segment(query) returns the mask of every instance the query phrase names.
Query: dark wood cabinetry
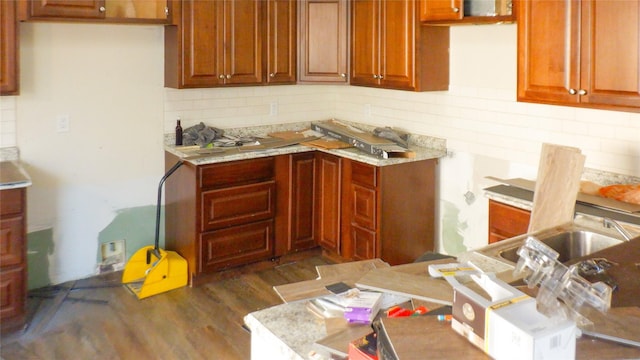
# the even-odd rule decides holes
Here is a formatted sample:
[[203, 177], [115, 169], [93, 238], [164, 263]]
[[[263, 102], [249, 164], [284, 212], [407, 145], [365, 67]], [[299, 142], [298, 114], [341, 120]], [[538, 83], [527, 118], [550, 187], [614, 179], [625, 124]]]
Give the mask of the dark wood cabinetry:
[[166, 23], [168, 19], [168, 13], [167, 0], [44, 0], [25, 0], [20, 2], [24, 7], [22, 20], [44, 20], [67, 21], [91, 21], [143, 23]]
[[518, 8], [518, 101], [526, 101], [636, 111], [640, 111], [640, 3], [636, 1], [605, 1], [593, 0], [575, 1], [533, 0], [520, 2]]
[[0, 324], [2, 332], [14, 330], [25, 325], [26, 280], [26, 188], [0, 190]]
[[175, 25], [165, 27], [165, 87], [182, 88], [294, 83], [296, 75], [296, 0], [222, 0], [218, 1], [200, 0], [183, 0], [180, 6], [175, 6]]
[[316, 164], [317, 168], [316, 179], [316, 233], [317, 243], [325, 249], [337, 254], [341, 254], [340, 218], [341, 214], [342, 184], [341, 157], [319, 152], [316, 155]]
[[259, 84], [263, 81], [262, 66], [263, 23], [261, 16], [263, 2], [254, 0], [220, 1], [196, 0], [183, 0], [177, 26], [168, 26], [165, 30], [165, 86], [178, 88], [219, 86], [220, 85]]
[[[423, 253], [434, 249], [435, 167], [437, 160], [425, 160], [378, 167], [319, 151], [298, 153], [201, 165], [186, 163], [166, 181], [165, 248], [177, 252], [187, 260], [193, 285], [206, 279], [206, 275], [225, 268], [277, 257], [318, 246], [347, 259], [369, 259], [379, 257], [392, 264], [410, 263]], [[179, 159], [167, 151], [164, 163], [168, 169]]]
[[342, 247], [343, 257], [359, 260], [378, 257], [392, 264], [399, 264], [411, 262], [425, 252], [434, 250], [435, 188], [435, 170], [436, 160], [428, 160], [378, 167], [343, 158], [343, 197], [341, 223]]
[[473, 15], [474, 11], [466, 11], [465, 6], [470, 6], [469, 2], [461, 0], [419, 0], [420, 14], [420, 19], [424, 24], [435, 25], [485, 24], [510, 23], [515, 21], [513, 6], [517, 2], [508, 0], [489, 2], [477, 2], [477, 4], [481, 4], [486, 7], [493, 6], [493, 10], [491, 14]]
[[[273, 157], [263, 158], [198, 166], [186, 163], [166, 181], [166, 247], [177, 252], [187, 260], [193, 283], [198, 281], [200, 276], [213, 271], [228, 267], [271, 258], [274, 254], [276, 199], [275, 163]], [[177, 157], [166, 153], [166, 166], [170, 167], [177, 161]]]
[[297, 56], [297, 0], [268, 0], [266, 4], [267, 8], [267, 44], [266, 48], [267, 54], [267, 71], [266, 84], [292, 84], [296, 82]]
[[299, 0], [299, 52], [298, 56], [299, 62], [299, 70], [298, 81], [302, 83], [309, 82], [334, 83], [347, 83], [348, 79], [348, 16], [348, 0]]
[[530, 211], [521, 209], [492, 200], [489, 200], [489, 244], [527, 233], [530, 217]]
[[316, 165], [316, 160], [313, 152], [306, 152], [297, 154], [283, 155], [275, 157], [276, 165], [277, 196], [276, 235], [276, 257], [288, 253], [307, 249], [317, 246], [314, 220], [316, 215], [315, 197]]
[[439, 27], [421, 26], [418, 17], [417, 1], [411, 0], [354, 0], [351, 4], [351, 72], [350, 81], [352, 85], [373, 86], [396, 89], [421, 91], [428, 90], [447, 90], [449, 78], [449, 27]]
[[18, 35], [17, 10], [15, 1], [0, 1], [0, 95], [13, 95], [17, 94], [19, 89], [18, 72]]

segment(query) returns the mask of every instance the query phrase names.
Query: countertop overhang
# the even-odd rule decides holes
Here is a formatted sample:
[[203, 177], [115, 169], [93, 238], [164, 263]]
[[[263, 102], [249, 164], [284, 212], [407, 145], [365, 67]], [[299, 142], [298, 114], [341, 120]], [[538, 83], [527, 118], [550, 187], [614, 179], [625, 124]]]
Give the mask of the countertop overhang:
[[32, 185], [31, 179], [19, 161], [0, 161], [0, 190], [28, 187], [28, 186]]

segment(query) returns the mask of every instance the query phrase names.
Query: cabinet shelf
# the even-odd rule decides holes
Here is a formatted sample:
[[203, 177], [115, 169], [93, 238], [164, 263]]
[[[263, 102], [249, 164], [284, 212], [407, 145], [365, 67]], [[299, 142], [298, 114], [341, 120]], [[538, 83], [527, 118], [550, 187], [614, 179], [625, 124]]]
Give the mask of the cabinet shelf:
[[434, 26], [444, 26], [467, 25], [480, 25], [511, 24], [516, 22], [516, 17], [513, 15], [500, 15], [498, 16], [467, 16], [461, 19], [455, 20], [439, 20], [422, 22], [423, 25]]

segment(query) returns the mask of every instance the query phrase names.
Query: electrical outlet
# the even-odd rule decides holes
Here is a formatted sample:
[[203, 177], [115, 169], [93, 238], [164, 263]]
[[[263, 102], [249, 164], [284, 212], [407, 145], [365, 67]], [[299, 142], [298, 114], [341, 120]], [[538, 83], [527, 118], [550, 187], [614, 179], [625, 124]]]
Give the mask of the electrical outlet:
[[125, 264], [126, 248], [125, 239], [121, 239], [101, 244], [101, 261], [98, 265], [98, 273], [103, 273], [113, 271], [117, 271], [123, 269]]
[[65, 114], [61, 115], [56, 116], [56, 129], [58, 133], [64, 132], [68, 132], [70, 127], [70, 119], [69, 115]]

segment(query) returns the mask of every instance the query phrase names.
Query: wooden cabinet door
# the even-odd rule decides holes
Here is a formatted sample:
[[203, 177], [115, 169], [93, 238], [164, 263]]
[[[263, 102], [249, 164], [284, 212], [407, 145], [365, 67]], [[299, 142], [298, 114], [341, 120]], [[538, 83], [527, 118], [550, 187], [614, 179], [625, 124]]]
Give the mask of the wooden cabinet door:
[[324, 248], [340, 255], [341, 238], [340, 233], [341, 199], [342, 194], [341, 173], [341, 159], [336, 156], [324, 153], [318, 153], [316, 156], [317, 165], [316, 182], [317, 186], [316, 197], [316, 207], [317, 211], [316, 222], [316, 236], [318, 244]]
[[463, 4], [462, 0], [419, 0], [420, 14], [420, 21], [459, 20], [463, 18]]
[[380, 51], [379, 19], [380, 5], [378, 1], [368, 0], [354, 0], [351, 4], [352, 8], [351, 27], [351, 74], [350, 81], [352, 85], [379, 85], [380, 61], [379, 55]]
[[267, 55], [267, 73], [266, 82], [269, 84], [280, 84], [295, 83], [296, 77], [297, 49], [297, 0], [269, 0], [267, 3], [267, 43], [266, 47]]
[[261, 12], [263, 1], [249, 0], [224, 0], [224, 19], [223, 28], [224, 40], [222, 44], [224, 57], [224, 84], [258, 84], [262, 82], [262, 49], [263, 23], [261, 17]]
[[535, 0], [519, 2], [518, 10], [518, 101], [535, 101], [542, 102], [576, 104], [580, 98], [571, 93], [579, 90], [579, 35], [578, 31], [579, 11], [579, 1]]
[[580, 96], [580, 100], [584, 103], [635, 107], [640, 107], [640, 1], [581, 1], [581, 27], [582, 31], [581, 36], [582, 43], [581, 50], [581, 75], [580, 88], [585, 94]]
[[291, 154], [291, 216], [290, 243], [288, 247], [290, 251], [306, 249], [316, 246], [315, 233], [315, 213], [315, 156], [313, 153]]
[[529, 222], [531, 213], [528, 211], [504, 204], [489, 199], [489, 244], [516, 236], [524, 234], [528, 231]]
[[105, 0], [29, 0], [30, 10], [30, 16], [33, 17], [71, 18], [104, 18], [106, 9], [105, 6]]
[[299, 71], [298, 78], [299, 82], [314, 82], [347, 83], [348, 51], [347, 45], [348, 41], [348, 0], [300, 0], [299, 5], [299, 40], [298, 67]]
[[[167, 86], [180, 87], [204, 87], [231, 84], [257, 84], [262, 82], [262, 22], [260, 17], [262, 2], [253, 0], [226, 0], [222, 1], [198, 0], [184, 0], [182, 4], [182, 22], [177, 28], [170, 27], [166, 29], [165, 66], [165, 79]], [[181, 78], [175, 79], [174, 72], [181, 72]]]
[[[182, 64], [181, 69], [166, 70], [165, 78], [169, 86], [184, 87], [211, 86], [224, 84], [225, 76], [222, 58], [223, 28], [223, 13], [222, 2], [218, 1], [198, 0], [184, 0], [182, 4], [182, 21], [178, 27], [170, 27], [166, 28], [167, 43], [172, 43], [166, 46], [165, 51], [174, 50], [178, 54], [165, 54], [165, 61], [169, 62], [167, 66], [172, 67], [174, 61]], [[175, 71], [182, 72], [181, 79], [175, 79], [169, 74]], [[183, 34], [179, 34], [180, 28]]]
[[582, 104], [590, 107], [619, 108], [637, 109], [640, 105], [640, 4], [636, 1], [603, 1], [597, 0], [577, 1], [533, 0], [520, 2], [518, 6], [518, 100], [557, 104], [576, 105]]
[[415, 27], [415, 1], [411, 0], [384, 0], [380, 2], [381, 9], [380, 24], [380, 69], [379, 76], [380, 84], [385, 87], [400, 89], [404, 88], [411, 89], [415, 88], [415, 53], [414, 49]]
[[0, 95], [14, 95], [18, 93], [18, 50], [17, 31], [18, 25], [16, 17], [16, 1], [0, 1]]

